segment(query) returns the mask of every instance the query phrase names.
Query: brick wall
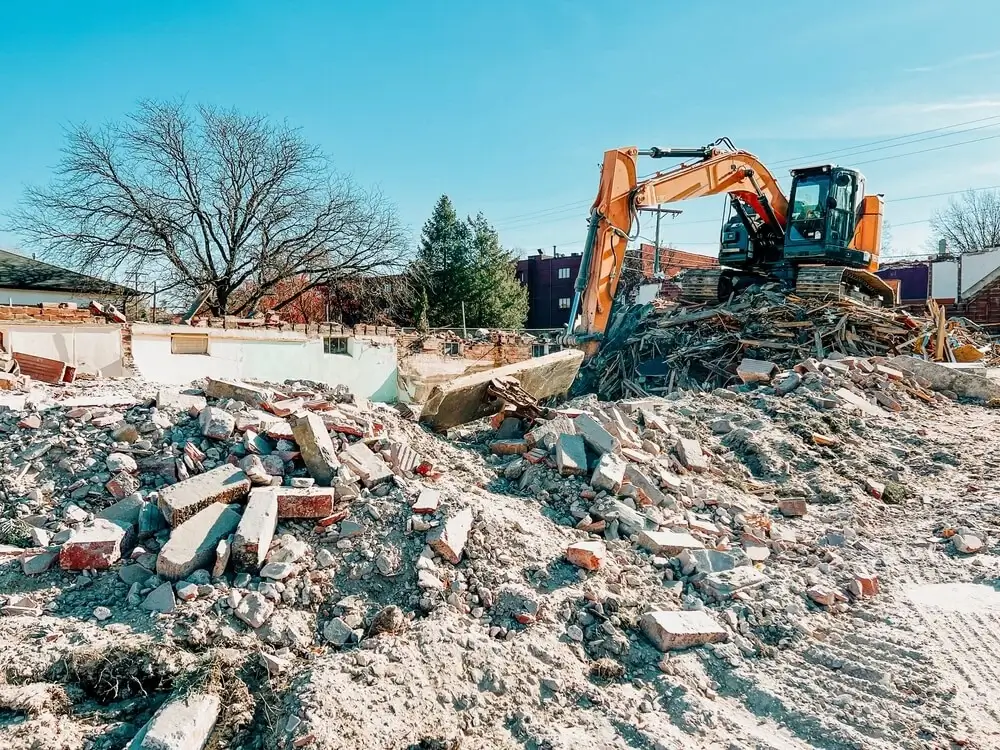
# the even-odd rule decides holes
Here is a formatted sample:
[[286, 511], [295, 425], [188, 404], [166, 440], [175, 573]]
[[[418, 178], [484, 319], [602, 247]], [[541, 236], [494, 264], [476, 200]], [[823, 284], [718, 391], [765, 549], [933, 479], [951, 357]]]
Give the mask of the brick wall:
[[0, 321], [35, 321], [50, 324], [103, 324], [107, 321], [103, 316], [95, 315], [87, 308], [69, 307], [63, 307], [56, 303], [43, 303], [36, 305], [26, 305], [0, 306]]

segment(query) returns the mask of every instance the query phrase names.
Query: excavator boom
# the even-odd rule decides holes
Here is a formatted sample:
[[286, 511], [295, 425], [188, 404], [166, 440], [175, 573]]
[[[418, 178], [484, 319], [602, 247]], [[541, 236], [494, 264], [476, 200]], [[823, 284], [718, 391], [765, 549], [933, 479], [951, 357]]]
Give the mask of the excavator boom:
[[[727, 139], [699, 149], [651, 149], [643, 151], [633, 147], [610, 150], [604, 154], [598, 193], [591, 209], [589, 230], [570, 314], [570, 330], [579, 312], [583, 315], [576, 340], [592, 352], [596, 347], [592, 342], [606, 330], [620, 279], [626, 249], [638, 209], [676, 201], [726, 193], [739, 197], [776, 231], [781, 232], [787, 220], [788, 202], [773, 175], [753, 154], [734, 148]], [[692, 158], [697, 159], [657, 173], [639, 182], [637, 176], [637, 159], [639, 155], [655, 158]]]

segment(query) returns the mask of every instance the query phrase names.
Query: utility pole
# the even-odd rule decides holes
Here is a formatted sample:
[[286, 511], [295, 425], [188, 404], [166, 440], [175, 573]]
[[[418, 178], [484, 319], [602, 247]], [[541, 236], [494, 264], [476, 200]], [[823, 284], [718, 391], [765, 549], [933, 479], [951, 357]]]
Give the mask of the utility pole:
[[153, 283], [152, 309], [151, 314], [151, 322], [155, 324], [157, 320], [156, 314], [157, 304], [157, 293], [158, 289], [156, 280]]
[[466, 325], [465, 306], [463, 299], [461, 302], [462, 323], [463, 333], [463, 338], [468, 338], [467, 333]]
[[656, 214], [655, 240], [653, 270], [654, 277], [660, 273], [660, 237], [661, 215], [666, 214], [675, 217], [681, 214], [683, 210], [662, 208], [658, 207], [642, 208], [638, 210]]

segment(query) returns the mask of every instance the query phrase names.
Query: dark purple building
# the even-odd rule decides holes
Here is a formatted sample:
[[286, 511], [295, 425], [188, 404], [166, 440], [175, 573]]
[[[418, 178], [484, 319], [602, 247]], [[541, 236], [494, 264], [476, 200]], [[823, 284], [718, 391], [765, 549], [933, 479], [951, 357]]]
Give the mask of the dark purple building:
[[919, 262], [900, 262], [883, 265], [875, 274], [887, 282], [895, 281], [899, 282], [899, 291], [898, 296], [901, 305], [924, 305], [929, 297], [930, 264], [926, 261]]
[[567, 324], [576, 281], [582, 256], [578, 253], [567, 255], [546, 255], [539, 249], [535, 254], [517, 262], [517, 273], [519, 281], [527, 287], [529, 295], [529, 312], [526, 329], [557, 329]]

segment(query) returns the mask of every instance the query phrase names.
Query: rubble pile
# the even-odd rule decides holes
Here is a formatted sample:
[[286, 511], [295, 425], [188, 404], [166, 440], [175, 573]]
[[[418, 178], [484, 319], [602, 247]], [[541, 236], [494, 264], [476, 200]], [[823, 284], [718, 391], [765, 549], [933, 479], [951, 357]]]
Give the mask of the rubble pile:
[[933, 308], [931, 317], [923, 318], [900, 310], [875, 308], [849, 300], [829, 301], [802, 298], [771, 291], [754, 291], [719, 305], [633, 306], [618, 315], [601, 350], [588, 367], [587, 385], [605, 398], [612, 399], [649, 393], [664, 395], [680, 388], [708, 390], [738, 382], [737, 364], [744, 358], [772, 361], [785, 370], [810, 356], [822, 360], [835, 351], [861, 358], [876, 356], [915, 355], [931, 360], [995, 362], [998, 358], [990, 338], [970, 323], [943, 320], [943, 308]]
[[[759, 746], [755, 718], [727, 719], [716, 699], [793, 703], [812, 718], [838, 697], [838, 684], [810, 684], [808, 694], [778, 694], [802, 683], [784, 670], [797, 659], [833, 659], [814, 652], [860, 622], [884, 622], [897, 576], [883, 532], [925, 501], [923, 486], [961, 464], [959, 452], [934, 441], [921, 424], [935, 414], [952, 423], [969, 410], [891, 360], [830, 350], [821, 358], [736, 361], [737, 383], [707, 391], [682, 390], [609, 402], [588, 396], [544, 409], [519, 402], [516, 388], [501, 413], [437, 436], [393, 409], [318, 383], [251, 384], [217, 379], [174, 390], [135, 381], [97, 382], [39, 388], [0, 400], [0, 501], [0, 709], [26, 718], [2, 736], [10, 747], [318, 747], [549, 747], [554, 748]], [[843, 711], [814, 721], [844, 747], [859, 746], [879, 726], [889, 746], [910, 747], [912, 737], [942, 741], [955, 732], [948, 696], [909, 654], [888, 678], [867, 662], [873, 649], [865, 645], [858, 656], [840, 657], [852, 691]], [[913, 535], [955, 565], [990, 558], [996, 532], [988, 520], [953, 511], [937, 514]], [[771, 712], [766, 733], [794, 721]]]

